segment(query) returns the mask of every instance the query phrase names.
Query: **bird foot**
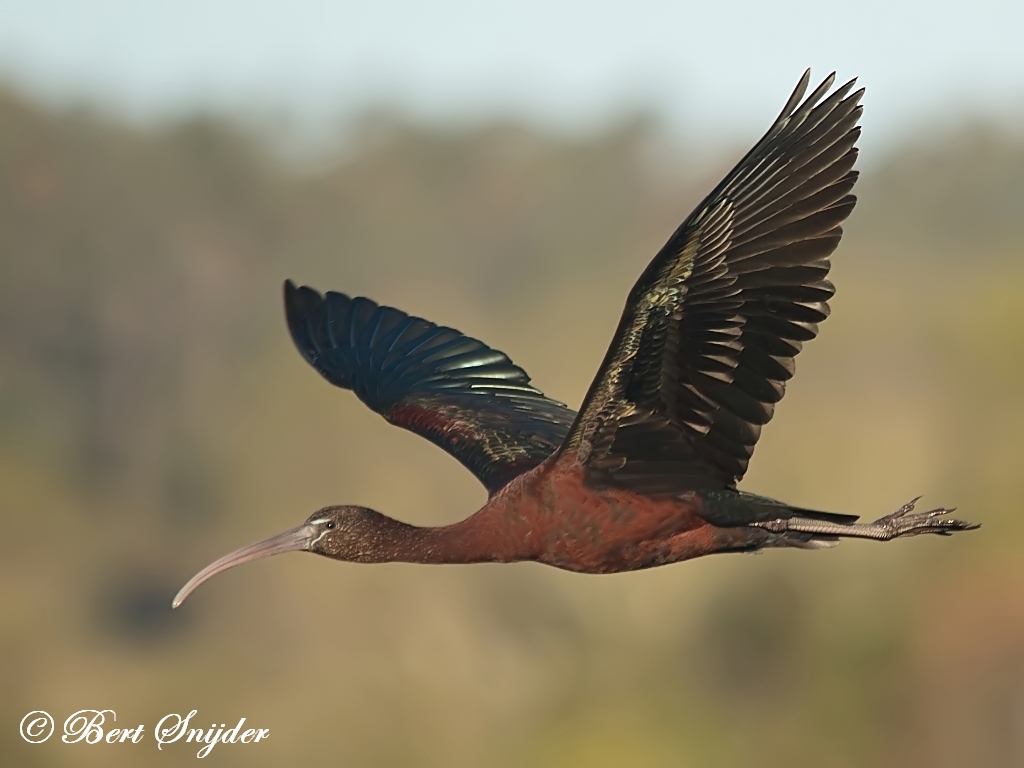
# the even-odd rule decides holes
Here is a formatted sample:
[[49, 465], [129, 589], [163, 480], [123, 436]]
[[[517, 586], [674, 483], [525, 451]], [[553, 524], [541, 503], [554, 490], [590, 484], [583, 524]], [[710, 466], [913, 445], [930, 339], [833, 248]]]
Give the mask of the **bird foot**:
[[955, 511], [955, 508], [937, 508], [922, 513], [910, 514], [921, 497], [917, 497], [904, 505], [894, 512], [880, 518], [870, 525], [879, 532], [884, 540], [930, 533], [947, 536], [956, 531], [977, 529], [981, 525], [945, 516]]
[[921, 513], [912, 514], [919, 497], [904, 505], [894, 512], [884, 516], [869, 524], [855, 523], [845, 524], [824, 520], [801, 518], [797, 516], [751, 524], [787, 538], [785, 542], [791, 545], [803, 546], [816, 539], [794, 538], [789, 534], [808, 534], [812, 537], [826, 537], [830, 540], [840, 537], [862, 538], [883, 541], [929, 533], [949, 536], [954, 531], [978, 529], [980, 525], [957, 519], [945, 517], [955, 509], [937, 508]]

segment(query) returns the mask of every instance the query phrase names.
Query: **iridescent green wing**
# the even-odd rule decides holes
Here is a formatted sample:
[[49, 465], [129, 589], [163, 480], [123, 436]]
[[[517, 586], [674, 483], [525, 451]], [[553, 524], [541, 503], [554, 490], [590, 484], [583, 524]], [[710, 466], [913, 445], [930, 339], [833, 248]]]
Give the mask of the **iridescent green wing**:
[[501, 352], [463, 334], [366, 299], [330, 292], [323, 296], [309, 287], [296, 288], [290, 281], [285, 284], [286, 317], [293, 340], [304, 358], [330, 383], [353, 391], [362, 402], [392, 423], [421, 435], [448, 452], [475, 474], [492, 494], [513, 478], [541, 463], [561, 444], [576, 414], [530, 385], [529, 376]]
[[763, 425], [769, 421], [794, 369], [794, 358], [830, 312], [827, 302], [835, 290], [826, 277], [842, 233], [841, 225], [854, 206], [855, 161], [862, 90], [851, 94], [853, 80], [827, 96], [835, 76], [830, 76], [806, 100], [807, 72], [771, 129], [671, 236], [632, 289], [616, 334], [565, 444], [581, 453], [591, 486], [624, 488], [651, 495], [674, 494], [689, 490], [734, 487], [745, 471]]

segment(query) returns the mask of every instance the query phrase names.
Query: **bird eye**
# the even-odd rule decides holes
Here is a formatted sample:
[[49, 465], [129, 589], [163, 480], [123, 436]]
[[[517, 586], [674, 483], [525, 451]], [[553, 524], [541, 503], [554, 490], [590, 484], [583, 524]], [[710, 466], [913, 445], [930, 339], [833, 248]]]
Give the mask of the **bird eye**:
[[335, 528], [335, 523], [332, 521], [327, 521], [325, 525], [326, 530], [331, 530]]

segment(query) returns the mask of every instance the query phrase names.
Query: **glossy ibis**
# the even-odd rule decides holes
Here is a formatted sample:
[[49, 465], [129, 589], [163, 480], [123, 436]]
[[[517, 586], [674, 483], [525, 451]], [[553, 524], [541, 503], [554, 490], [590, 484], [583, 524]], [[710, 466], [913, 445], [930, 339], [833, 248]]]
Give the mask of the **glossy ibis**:
[[360, 506], [327, 506], [297, 527], [227, 555], [200, 571], [175, 597], [175, 607], [210, 576], [253, 559], [298, 549], [345, 561], [440, 563], [535, 561], [578, 572], [605, 573], [654, 567], [717, 552], [751, 551], [773, 546], [822, 547], [844, 536], [884, 540], [926, 533], [945, 534], [978, 526], [947, 517], [947, 508], [913, 514], [914, 501], [870, 524], [857, 524], [855, 516], [811, 510], [737, 490], [763, 425], [768, 422], [794, 370], [794, 358], [830, 312], [829, 256], [840, 242], [842, 224], [853, 208], [862, 90], [853, 91], [854, 80], [831, 92], [834, 74], [803, 99], [810, 78], [807, 71], [769, 131], [678, 228], [634, 285], [607, 353], [578, 413], [544, 396], [505, 354], [457, 331], [363, 299], [284, 283], [284, 302], [290, 334], [303, 357], [330, 383], [349, 390], [391, 423], [420, 434], [452, 455], [478, 477], [490, 494], [486, 504], [467, 519], [444, 527], [415, 527]]

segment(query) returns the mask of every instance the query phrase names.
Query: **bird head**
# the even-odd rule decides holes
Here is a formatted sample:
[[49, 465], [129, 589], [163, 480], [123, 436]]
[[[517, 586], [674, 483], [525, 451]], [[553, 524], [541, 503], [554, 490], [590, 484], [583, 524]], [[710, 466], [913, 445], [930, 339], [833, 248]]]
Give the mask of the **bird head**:
[[234, 551], [213, 562], [190, 579], [174, 598], [172, 605], [176, 609], [202, 583], [221, 572], [250, 561], [290, 551], [305, 551], [341, 560], [360, 562], [378, 562], [386, 541], [382, 534], [385, 521], [394, 522], [376, 511], [361, 506], [330, 506], [317, 511], [299, 526]]

